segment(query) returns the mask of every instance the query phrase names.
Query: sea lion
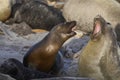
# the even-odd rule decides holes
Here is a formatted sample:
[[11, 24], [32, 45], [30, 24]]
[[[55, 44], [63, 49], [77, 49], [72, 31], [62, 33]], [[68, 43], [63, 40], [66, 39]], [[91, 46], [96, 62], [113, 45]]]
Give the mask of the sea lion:
[[16, 79], [17, 80], [29, 80], [39, 78], [45, 78], [56, 77], [53, 75], [47, 74], [43, 72], [41, 72], [34, 70], [24, 67], [24, 66], [21, 62], [16, 59], [12, 58], [10, 58], [6, 60], [1, 64], [0, 68], [0, 72], [6, 74], [7, 74]]
[[120, 4], [115, 0], [68, 0], [65, 4], [63, 10], [63, 15], [67, 21], [69, 21], [73, 20], [77, 21], [77, 25], [78, 29], [83, 30], [81, 31], [92, 32], [93, 28], [93, 23], [94, 15], [98, 15], [98, 14], [102, 16], [109, 22], [113, 25], [114, 29], [116, 26], [116, 25], [120, 24]]
[[38, 0], [32, 0], [30, 1], [26, 2], [28, 3], [23, 3], [18, 9], [15, 13], [14, 18], [9, 19], [11, 20], [6, 21], [7, 24], [18, 23], [25, 22], [33, 29], [44, 29], [50, 31], [53, 27], [54, 26], [60, 23], [65, 22], [65, 20], [61, 13], [62, 12], [57, 9], [51, 6], [49, 6], [43, 2]]
[[108, 24], [101, 16], [98, 16], [94, 18], [94, 26], [93, 31], [90, 38], [91, 38], [88, 43], [84, 48], [80, 54], [78, 63], [79, 65], [80, 76], [85, 77], [94, 78], [92, 79], [99, 80], [120, 80], [120, 62], [119, 53], [120, 55], [119, 49], [116, 38], [116, 35], [109, 22]]
[[24, 66], [29, 67], [33, 69], [39, 70], [40, 71], [50, 73], [48, 72], [55, 74], [57, 74], [59, 71], [63, 66], [63, 62], [62, 55], [60, 53], [58, 54], [59, 49], [61, 48], [63, 43], [70, 38], [75, 35], [77, 34], [72, 30], [75, 28], [76, 22], [74, 21], [70, 21], [72, 22], [67, 22], [56, 25], [43, 40], [39, 42], [32, 47], [31, 48], [26, 54], [24, 57], [23, 62]]

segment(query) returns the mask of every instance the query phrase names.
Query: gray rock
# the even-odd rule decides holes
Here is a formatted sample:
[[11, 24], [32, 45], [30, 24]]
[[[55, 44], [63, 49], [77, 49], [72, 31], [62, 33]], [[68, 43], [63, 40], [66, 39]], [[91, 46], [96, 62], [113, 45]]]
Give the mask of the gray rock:
[[11, 77], [8, 75], [7, 75], [0, 73], [0, 80], [15, 80], [15, 79]]
[[92, 79], [79, 77], [53, 77], [55, 78], [50, 78], [38, 79], [32, 79], [35, 80], [94, 80]]

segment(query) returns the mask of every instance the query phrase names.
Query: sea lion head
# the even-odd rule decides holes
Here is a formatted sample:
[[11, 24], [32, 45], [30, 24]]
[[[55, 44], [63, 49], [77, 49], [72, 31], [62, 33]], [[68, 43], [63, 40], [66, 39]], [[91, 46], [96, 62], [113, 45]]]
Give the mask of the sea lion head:
[[[94, 27], [93, 25], [93, 31], [91, 35], [91, 39], [95, 41], [100, 39], [104, 34], [104, 36], [108, 35], [109, 37], [113, 35], [116, 36], [115, 33], [112, 28], [111, 24], [105, 21], [105, 20], [102, 16], [98, 15], [94, 18], [94, 24], [93, 22]], [[112, 32], [115, 34], [110, 33]]]
[[61, 37], [63, 41], [64, 39], [64, 41], [77, 34], [74, 32], [74, 31], [76, 27], [76, 21], [70, 21], [72, 22], [67, 22], [56, 25], [51, 31], [52, 32], [56, 34], [57, 34], [57, 35], [60, 39]]

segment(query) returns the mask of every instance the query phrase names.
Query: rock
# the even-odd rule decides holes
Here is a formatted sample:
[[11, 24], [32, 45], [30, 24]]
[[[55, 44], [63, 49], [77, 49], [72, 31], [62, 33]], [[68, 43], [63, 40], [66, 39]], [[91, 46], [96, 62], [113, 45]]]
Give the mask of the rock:
[[15, 79], [11, 77], [8, 75], [7, 75], [0, 73], [0, 80], [15, 80]]
[[11, 25], [8, 25], [10, 30], [11, 31], [12, 31], [20, 36], [23, 36], [33, 33], [31, 27], [24, 22], [23, 22], [19, 24], [17, 24], [15, 23]]

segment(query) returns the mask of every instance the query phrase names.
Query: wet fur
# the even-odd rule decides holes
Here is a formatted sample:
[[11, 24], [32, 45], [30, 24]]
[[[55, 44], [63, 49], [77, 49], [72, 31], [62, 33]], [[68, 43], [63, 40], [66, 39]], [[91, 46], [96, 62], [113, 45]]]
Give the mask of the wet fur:
[[[100, 34], [96, 39], [96, 36], [92, 34], [91, 37], [91, 38], [88, 43], [85, 47], [80, 54], [81, 54], [79, 60], [79, 66], [80, 76], [85, 77], [94, 78], [92, 79], [101, 80], [120, 80], [120, 66], [119, 53], [120, 55], [119, 49], [116, 38], [116, 35], [114, 31], [111, 26], [112, 25], [107, 24], [107, 23], [102, 17], [98, 17], [100, 18], [98, 19], [102, 21], [101, 25], [103, 26]], [[97, 34], [99, 34], [98, 32]]]
[[65, 23], [62, 23], [54, 27], [46, 37], [41, 41], [31, 47], [32, 48], [28, 51], [24, 57], [23, 63], [26, 67], [30, 67], [30, 68], [45, 72], [51, 73], [51, 72], [55, 73], [55, 74], [59, 72], [59, 71], [63, 66], [63, 60], [61, 55], [59, 54], [58, 53], [59, 50], [64, 42], [71, 37], [75, 35], [75, 33], [71, 32], [72, 27], [75, 25], [75, 22], [69, 22]]

